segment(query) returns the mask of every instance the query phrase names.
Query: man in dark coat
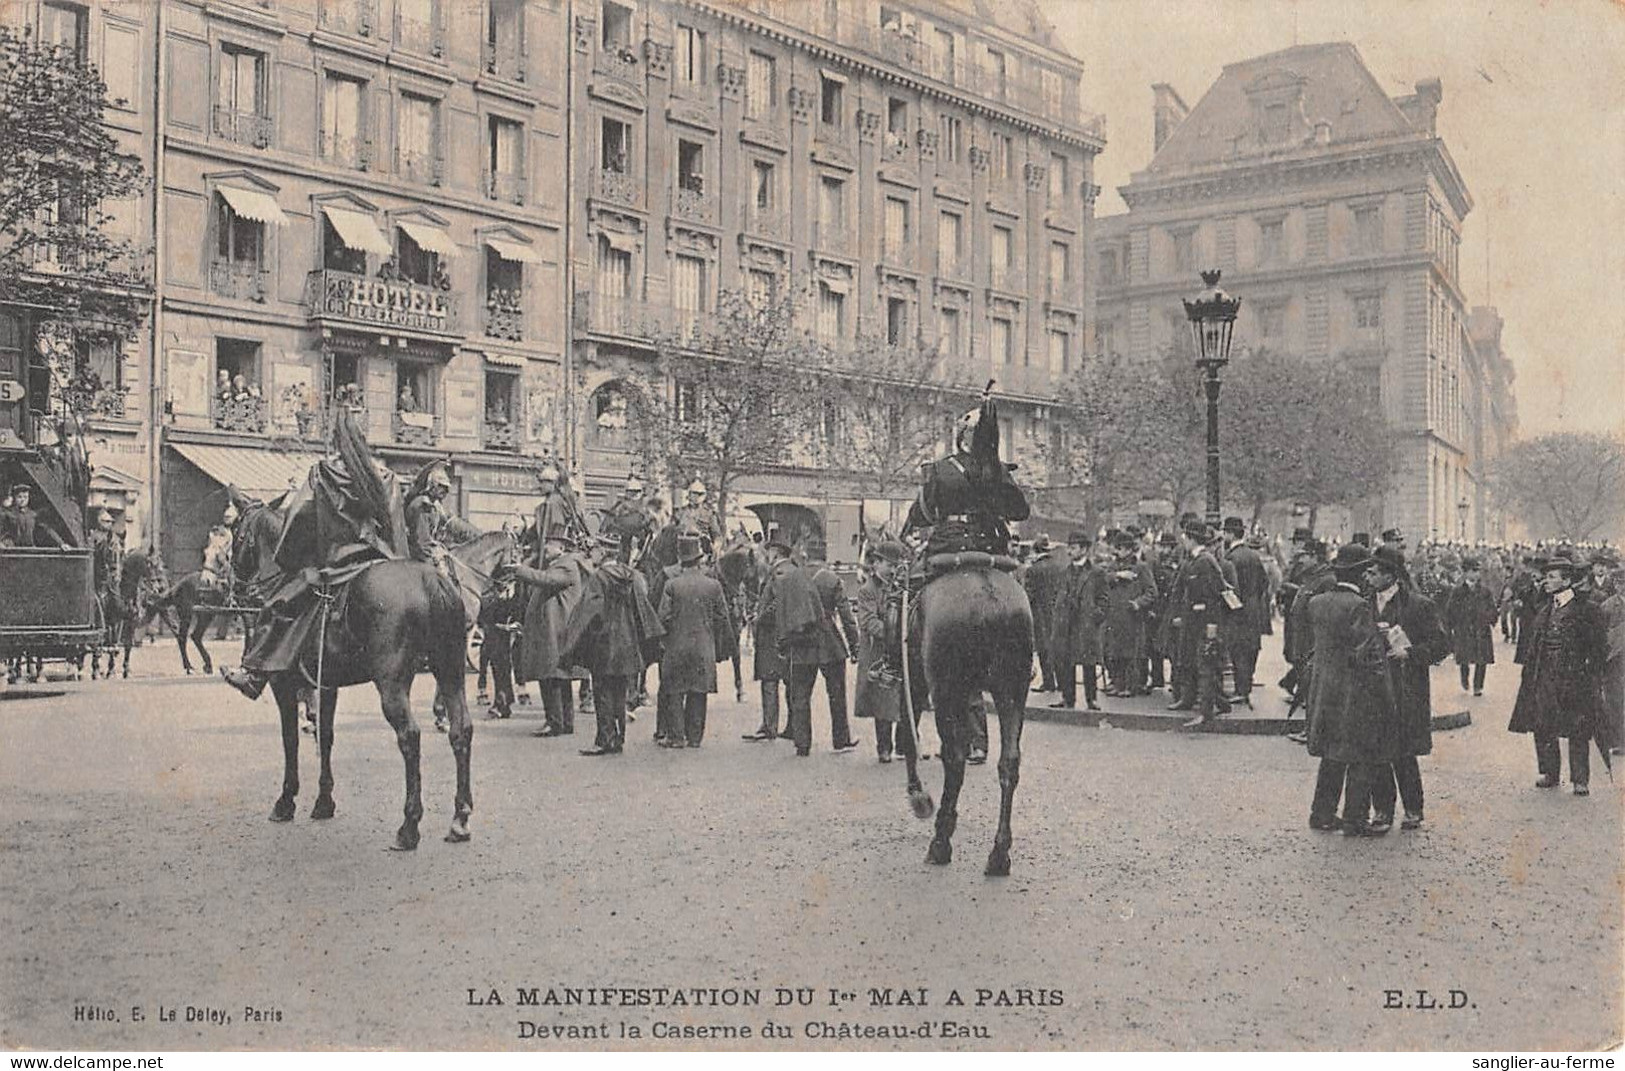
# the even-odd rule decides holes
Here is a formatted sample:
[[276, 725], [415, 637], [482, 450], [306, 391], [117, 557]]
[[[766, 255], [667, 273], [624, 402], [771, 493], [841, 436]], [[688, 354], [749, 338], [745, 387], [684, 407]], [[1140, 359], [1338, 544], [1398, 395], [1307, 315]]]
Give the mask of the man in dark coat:
[[811, 697], [816, 678], [822, 675], [831, 719], [833, 751], [841, 753], [857, 746], [851, 734], [846, 693], [846, 665], [849, 659], [855, 662], [860, 643], [856, 622], [839, 576], [824, 564], [825, 546], [821, 537], [813, 536], [804, 543], [805, 567], [819, 602], [819, 617], [814, 628], [789, 637], [783, 645], [787, 666], [787, 687], [790, 711], [790, 729], [798, 757], [810, 754], [812, 740]]
[[1096, 667], [1100, 659], [1100, 628], [1105, 616], [1107, 601], [1104, 574], [1095, 566], [1091, 552], [1091, 539], [1086, 532], [1073, 532], [1068, 540], [1071, 559], [1065, 578], [1065, 585], [1056, 604], [1051, 639], [1051, 646], [1060, 684], [1060, 699], [1050, 706], [1057, 708], [1076, 708], [1078, 667], [1082, 667], [1085, 701], [1089, 710], [1098, 711]]
[[904, 715], [902, 681], [891, 669], [889, 657], [890, 641], [889, 632], [899, 626], [893, 615], [893, 579], [898, 569], [906, 565], [907, 549], [901, 542], [884, 540], [871, 547], [866, 564], [868, 573], [855, 598], [855, 616], [861, 639], [853, 708], [854, 717], [872, 719], [875, 728], [877, 757], [880, 763], [891, 763], [894, 748], [895, 726]]
[[661, 663], [661, 700], [671, 702], [673, 711], [681, 710], [680, 722], [674, 715], [670, 729], [661, 746], [669, 748], [699, 748], [703, 740], [709, 695], [717, 691], [716, 662], [731, 657], [734, 637], [721, 584], [704, 570], [705, 554], [699, 534], [686, 534], [679, 538], [680, 573], [664, 585], [658, 615], [666, 634]]
[[1174, 644], [1170, 610], [1175, 596], [1182, 559], [1177, 536], [1171, 532], [1163, 532], [1158, 539], [1152, 566], [1152, 574], [1157, 592], [1157, 600], [1148, 623], [1148, 641], [1150, 665], [1150, 687], [1155, 690], [1167, 686], [1171, 679], [1171, 667], [1169, 663]]
[[1526, 555], [1523, 559], [1523, 568], [1514, 576], [1511, 586], [1515, 650], [1514, 663], [1521, 665], [1526, 664], [1534, 620], [1543, 608], [1549, 597], [1545, 592], [1542, 580], [1545, 561], [1542, 555]]
[[1225, 622], [1225, 639], [1234, 670], [1234, 692], [1237, 699], [1251, 708], [1250, 694], [1253, 688], [1255, 671], [1261, 647], [1261, 637], [1272, 633], [1269, 576], [1260, 554], [1246, 543], [1245, 524], [1239, 516], [1225, 518], [1223, 528], [1226, 545], [1226, 560], [1235, 570], [1235, 592], [1241, 603], [1240, 608], [1230, 613]]
[[11, 488], [12, 506], [8, 509], [0, 510], [0, 546], [66, 548], [72, 545], [38, 518], [38, 514], [32, 507], [32, 486], [20, 483]]
[[1054, 611], [1066, 578], [1067, 560], [1065, 555], [1051, 545], [1047, 535], [1039, 535], [1032, 548], [1036, 556], [1026, 569], [1023, 581], [1032, 611], [1036, 652], [1041, 676], [1040, 692], [1053, 692], [1059, 687], [1055, 659], [1048, 642], [1053, 629]]
[[1548, 600], [1531, 627], [1522, 677], [1508, 731], [1533, 734], [1540, 777], [1536, 787], [1555, 788], [1561, 778], [1560, 738], [1568, 738], [1571, 782], [1575, 796], [1589, 794], [1589, 741], [1600, 732], [1599, 746], [1608, 747], [1608, 727], [1601, 716], [1601, 677], [1607, 658], [1607, 630], [1600, 609], [1591, 601], [1576, 594], [1575, 584], [1585, 567], [1561, 550], [1543, 564], [1540, 582]]
[[521, 680], [538, 682], [544, 708], [545, 726], [532, 735], [550, 737], [574, 734], [574, 681], [584, 674], [563, 657], [564, 630], [581, 595], [585, 574], [583, 559], [560, 538], [547, 538], [533, 564], [513, 567], [513, 574], [528, 590], [523, 631], [524, 638], [518, 668]]
[[1228, 586], [1223, 568], [1214, 552], [1216, 534], [1204, 521], [1190, 520], [1182, 527], [1181, 538], [1188, 557], [1182, 571], [1182, 589], [1179, 603], [1174, 607], [1174, 624], [1179, 630], [1180, 653], [1177, 662], [1182, 680], [1176, 681], [1177, 697], [1169, 709], [1195, 711], [1195, 716], [1187, 725], [1193, 727], [1229, 711], [1222, 693], [1222, 628], [1225, 612], [1224, 595]]
[[1625, 592], [1621, 591], [1620, 557], [1612, 548], [1604, 548], [1592, 554], [1591, 563], [1593, 573], [1592, 598], [1602, 615], [1607, 633], [1607, 649], [1602, 682], [1603, 704], [1609, 720], [1609, 745], [1612, 753], [1619, 754], [1621, 746], [1625, 741]]
[[621, 497], [615, 500], [604, 513], [600, 527], [600, 533], [606, 532], [618, 538], [620, 544], [618, 555], [623, 562], [630, 562], [634, 552], [642, 548], [652, 532], [653, 522], [644, 500], [644, 486], [639, 478], [634, 474], [629, 476]]
[[600, 533], [594, 553], [594, 565], [583, 586], [582, 595], [565, 627], [564, 660], [586, 668], [591, 676], [598, 730], [593, 747], [580, 751], [583, 756], [615, 755], [623, 752], [630, 687], [646, 664], [659, 653], [660, 639], [666, 633], [655, 608], [649, 604], [646, 579], [618, 557], [625, 545], [619, 533]]
[[1030, 514], [1029, 504], [1010, 473], [1015, 466], [1000, 460], [998, 415], [990, 381], [979, 408], [966, 413], [956, 425], [953, 454], [922, 466], [922, 487], [905, 520], [903, 536], [920, 529], [930, 529], [926, 553], [978, 550], [996, 554], [1009, 553], [1009, 522], [1025, 520]]
[[1495, 662], [1493, 632], [1498, 614], [1498, 598], [1483, 581], [1482, 563], [1477, 557], [1464, 558], [1462, 581], [1451, 590], [1444, 611], [1445, 627], [1451, 638], [1462, 690], [1467, 691], [1470, 685], [1474, 696], [1482, 696], [1488, 665]]
[[[1387, 672], [1387, 648], [1360, 583], [1371, 563], [1370, 552], [1359, 544], [1341, 546], [1332, 564], [1337, 586], [1309, 600], [1306, 623], [1312, 635], [1313, 659], [1308, 698], [1308, 754], [1321, 759], [1309, 820], [1312, 829], [1331, 830], [1341, 826], [1348, 835], [1371, 835], [1379, 831], [1368, 821], [1378, 776], [1386, 776], [1390, 761], [1388, 748], [1398, 720]], [[1341, 822], [1335, 815], [1339, 794], [1346, 795]]]
[[[753, 676], [760, 684], [762, 720], [757, 730], [742, 737], [751, 742], [769, 741], [779, 737], [780, 683], [785, 679], [787, 668], [780, 647], [779, 621], [783, 615], [787, 620], [799, 614], [801, 624], [789, 630], [812, 625], [819, 615], [817, 596], [808, 578], [791, 558], [791, 547], [775, 538], [763, 547], [768, 563], [761, 585], [756, 608], [753, 638]], [[788, 721], [783, 735], [790, 736]]]
[[1101, 644], [1108, 684], [1106, 695], [1118, 697], [1146, 694], [1145, 636], [1148, 616], [1156, 604], [1157, 590], [1149, 567], [1137, 560], [1137, 544], [1133, 536], [1125, 532], [1118, 534], [1112, 547], [1115, 559], [1109, 566], [1104, 578], [1106, 606], [1102, 623]]
[[1396, 792], [1405, 809], [1402, 828], [1417, 829], [1423, 822], [1423, 786], [1417, 757], [1431, 753], [1432, 719], [1430, 689], [1431, 669], [1449, 653], [1450, 646], [1434, 603], [1410, 585], [1402, 553], [1387, 541], [1375, 551], [1367, 577], [1376, 625], [1388, 638], [1388, 670], [1398, 718], [1390, 745], [1392, 760], [1389, 772], [1378, 771], [1373, 793], [1373, 831], [1392, 827]]
[[518, 583], [511, 578], [503, 581], [493, 580], [481, 599], [478, 618], [483, 637], [481, 656], [482, 667], [488, 664], [492, 679], [493, 706], [488, 714], [488, 718], [503, 719], [511, 717], [514, 698], [513, 652], [515, 635], [521, 626], [525, 604], [519, 593]]

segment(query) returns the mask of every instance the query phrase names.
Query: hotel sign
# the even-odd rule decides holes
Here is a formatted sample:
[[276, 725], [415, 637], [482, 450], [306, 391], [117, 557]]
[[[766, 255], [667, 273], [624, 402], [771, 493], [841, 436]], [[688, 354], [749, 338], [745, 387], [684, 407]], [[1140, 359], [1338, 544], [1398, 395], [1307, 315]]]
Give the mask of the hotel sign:
[[457, 328], [457, 303], [454, 295], [446, 291], [405, 282], [380, 280], [341, 271], [327, 270], [313, 273], [309, 288], [312, 316], [334, 317], [391, 327], [453, 334]]

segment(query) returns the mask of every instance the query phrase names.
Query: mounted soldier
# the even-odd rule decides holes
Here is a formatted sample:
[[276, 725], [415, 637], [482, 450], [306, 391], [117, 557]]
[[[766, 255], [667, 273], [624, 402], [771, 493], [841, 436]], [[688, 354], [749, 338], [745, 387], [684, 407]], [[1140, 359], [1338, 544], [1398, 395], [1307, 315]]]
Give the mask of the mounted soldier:
[[97, 511], [90, 542], [93, 554], [93, 577], [97, 598], [102, 607], [105, 621], [120, 616], [119, 604], [124, 552], [122, 534], [114, 531], [112, 514], [103, 507]]
[[618, 558], [623, 562], [630, 562], [634, 554], [640, 552], [653, 530], [653, 521], [644, 500], [644, 486], [638, 475], [630, 474], [626, 482], [622, 496], [615, 500], [604, 513], [599, 534], [607, 533], [620, 539]]
[[921, 529], [929, 529], [926, 545], [927, 554], [977, 550], [999, 555], [1008, 554], [1010, 536], [1009, 522], [1027, 519], [1030, 513], [1028, 502], [1012, 476], [1015, 465], [999, 459], [999, 425], [990, 380], [979, 407], [964, 414], [957, 423], [952, 455], [922, 465], [923, 485], [908, 514], [903, 531], [904, 538]]
[[424, 466], [415, 477], [407, 496], [405, 512], [409, 559], [434, 564], [441, 574], [453, 579], [453, 566], [447, 553], [448, 548], [479, 537], [480, 532], [446, 508], [445, 504], [452, 490], [452, 482], [445, 462], [436, 460]]
[[708, 491], [702, 480], [695, 478], [687, 489], [687, 504], [676, 511], [673, 521], [680, 535], [689, 534], [699, 536], [702, 552], [707, 562], [715, 561], [724, 531], [723, 525], [714, 508], [708, 500]]
[[202, 566], [199, 573], [199, 589], [227, 593], [233, 588], [232, 562], [234, 546], [234, 533], [242, 512], [234, 500], [229, 498], [219, 523], [210, 529], [203, 552]]

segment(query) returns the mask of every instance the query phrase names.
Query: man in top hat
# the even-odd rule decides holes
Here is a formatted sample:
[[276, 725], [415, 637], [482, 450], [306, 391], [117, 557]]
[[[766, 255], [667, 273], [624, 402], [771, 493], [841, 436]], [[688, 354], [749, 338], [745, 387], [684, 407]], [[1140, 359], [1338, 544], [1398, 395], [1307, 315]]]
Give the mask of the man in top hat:
[[1033, 616], [1033, 633], [1041, 677], [1040, 692], [1053, 692], [1059, 686], [1055, 664], [1056, 660], [1049, 643], [1056, 605], [1063, 589], [1067, 568], [1067, 557], [1052, 546], [1047, 534], [1040, 534], [1033, 542], [1034, 558], [1027, 567], [1023, 579]]
[[717, 554], [724, 531], [722, 523], [709, 500], [708, 491], [702, 480], [695, 478], [687, 488], [687, 504], [676, 511], [673, 520], [681, 533], [693, 534], [699, 538], [702, 551], [707, 561], [714, 561]]
[[12, 506], [7, 510], [0, 512], [0, 546], [68, 548], [70, 544], [40, 519], [32, 506], [32, 486], [25, 483], [16, 483], [11, 489]]
[[1450, 592], [1444, 610], [1445, 627], [1451, 638], [1455, 659], [1459, 669], [1461, 689], [1466, 692], [1471, 687], [1473, 696], [1482, 696], [1488, 665], [1495, 663], [1493, 631], [1498, 613], [1497, 598], [1484, 580], [1482, 559], [1472, 556], [1462, 559], [1462, 579]]
[[1512, 581], [1512, 604], [1514, 612], [1514, 664], [1522, 665], [1526, 663], [1534, 621], [1549, 599], [1543, 579], [1547, 556], [1544, 551], [1538, 550], [1523, 557], [1523, 570]]
[[621, 544], [619, 555], [621, 561], [629, 562], [634, 552], [642, 547], [652, 530], [653, 522], [644, 499], [644, 484], [636, 474], [630, 474], [621, 494], [604, 513], [600, 530], [616, 536]]
[[1242, 605], [1226, 619], [1225, 638], [1234, 671], [1234, 691], [1236, 698], [1250, 708], [1254, 677], [1263, 635], [1272, 635], [1269, 574], [1260, 553], [1246, 542], [1246, 526], [1240, 517], [1230, 516], [1223, 521], [1226, 560], [1235, 572], [1234, 590]]
[[1087, 709], [1098, 712], [1096, 667], [1101, 659], [1100, 629], [1105, 617], [1107, 598], [1104, 575], [1094, 562], [1091, 550], [1092, 540], [1087, 532], [1075, 531], [1068, 538], [1070, 561], [1054, 613], [1050, 643], [1060, 686], [1060, 698], [1050, 706], [1057, 708], [1076, 708], [1077, 678], [1081, 666]]
[[[574, 699], [572, 682], [585, 674], [565, 660], [563, 648], [567, 623], [581, 595], [586, 572], [582, 558], [571, 548], [565, 528], [540, 528], [545, 535], [538, 554], [531, 563], [499, 570], [494, 579], [505, 580], [510, 574], [523, 584], [528, 593], [524, 616], [523, 641], [516, 661], [519, 679], [538, 682], [544, 708], [545, 726], [532, 735], [550, 737], [574, 734]], [[538, 508], [538, 524], [549, 521], [546, 502]]]
[[1138, 540], [1127, 531], [1119, 531], [1111, 541], [1110, 550], [1113, 560], [1105, 567], [1104, 584], [1106, 603], [1101, 632], [1102, 655], [1107, 674], [1107, 696], [1122, 697], [1146, 694], [1145, 636], [1149, 616], [1157, 602], [1157, 591], [1150, 568], [1138, 560]]
[[1616, 742], [1599, 703], [1603, 673], [1608, 660], [1608, 634], [1601, 610], [1591, 600], [1578, 596], [1574, 587], [1588, 567], [1566, 551], [1557, 551], [1546, 560], [1541, 569], [1541, 585], [1549, 599], [1536, 616], [1531, 629], [1526, 660], [1508, 731], [1533, 734], [1540, 777], [1536, 787], [1549, 788], [1559, 784], [1561, 769], [1560, 739], [1567, 738], [1573, 794], [1582, 796], [1589, 794], [1589, 746], [1594, 735], [1602, 748]]
[[1147, 639], [1149, 662], [1149, 687], [1154, 690], [1166, 687], [1169, 682], [1170, 661], [1174, 645], [1170, 609], [1176, 594], [1177, 579], [1182, 561], [1178, 536], [1171, 532], [1162, 532], [1157, 539], [1151, 564], [1152, 576], [1157, 592], [1157, 600], [1148, 620]]
[[826, 546], [822, 537], [815, 534], [804, 541], [805, 569], [818, 600], [818, 619], [814, 628], [792, 638], [783, 648], [787, 666], [787, 689], [791, 732], [798, 756], [809, 755], [812, 741], [811, 697], [816, 679], [822, 675], [830, 714], [833, 750], [839, 754], [857, 747], [849, 726], [846, 686], [846, 661], [856, 661], [859, 644], [858, 629], [840, 577], [825, 565]]
[[[816, 627], [822, 612], [819, 598], [810, 578], [793, 558], [791, 547], [775, 536], [763, 545], [769, 566], [763, 579], [756, 609], [753, 642], [753, 674], [761, 686], [762, 720], [758, 730], [743, 737], [753, 743], [779, 738], [779, 685], [790, 672], [784, 652], [797, 634]], [[786, 700], [799, 702], [799, 694], [792, 693]], [[791, 736], [789, 721], [782, 736]]]
[[1186, 725], [1193, 728], [1229, 711], [1222, 690], [1223, 653], [1221, 631], [1225, 610], [1226, 575], [1214, 550], [1217, 535], [1205, 522], [1193, 519], [1182, 526], [1181, 540], [1188, 557], [1182, 569], [1181, 598], [1175, 609], [1174, 625], [1179, 631], [1179, 653], [1175, 668], [1181, 679], [1176, 682], [1176, 699], [1169, 709], [1195, 711], [1195, 715]]
[[666, 636], [661, 660], [660, 702], [669, 705], [668, 730], [660, 746], [667, 748], [699, 748], [703, 742], [709, 694], [717, 692], [716, 662], [731, 657], [734, 638], [721, 583], [703, 571], [704, 553], [699, 535], [685, 533], [678, 538], [680, 572], [663, 586], [658, 614]]
[[1374, 830], [1392, 826], [1396, 793], [1404, 808], [1403, 829], [1417, 829], [1423, 821], [1423, 789], [1418, 757], [1431, 753], [1431, 669], [1449, 653], [1450, 645], [1434, 603], [1409, 582], [1402, 551], [1387, 543], [1374, 551], [1366, 576], [1376, 625], [1386, 638], [1388, 678], [1393, 692], [1396, 720], [1386, 745], [1391, 764], [1387, 771], [1379, 770], [1373, 788]]

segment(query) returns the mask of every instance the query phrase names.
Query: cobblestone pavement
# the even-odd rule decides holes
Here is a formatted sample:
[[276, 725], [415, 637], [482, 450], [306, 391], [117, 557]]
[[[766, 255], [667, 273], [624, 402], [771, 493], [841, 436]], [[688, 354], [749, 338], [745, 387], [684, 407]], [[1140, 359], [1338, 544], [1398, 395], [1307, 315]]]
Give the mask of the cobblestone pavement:
[[[568, 740], [535, 740], [536, 707], [510, 722], [477, 722], [473, 843], [442, 843], [451, 812], [452, 761], [443, 739], [426, 732], [424, 844], [416, 854], [385, 853], [402, 806], [401, 760], [370, 688], [344, 693], [335, 734], [336, 819], [311, 821], [316, 774], [307, 736], [299, 817], [288, 825], [265, 821], [282, 777], [276, 716], [268, 698], [251, 704], [218, 682], [174, 678], [174, 646], [139, 649], [132, 681], [54, 683], [60, 696], [0, 701], [0, 1044], [37, 1047], [589, 1047], [617, 1045], [1572, 1049], [1618, 1042], [1621, 1022], [1621, 794], [1599, 768], [1589, 800], [1535, 788], [1531, 743], [1504, 731], [1516, 672], [1506, 651], [1468, 729], [1439, 734], [1424, 767], [1429, 803], [1425, 829], [1361, 840], [1306, 829], [1313, 765], [1286, 739], [1028, 725], [1016, 812], [1013, 877], [982, 876], [998, 809], [994, 765], [969, 771], [951, 867], [923, 863], [930, 828], [907, 810], [900, 767], [878, 765], [866, 723], [856, 752], [832, 755], [822, 711], [813, 757], [798, 761], [786, 744], [745, 744], [756, 711], [718, 696], [704, 749], [668, 753], [651, 746], [647, 711], [620, 759], [583, 759], [590, 718]], [[557, 986], [759, 987], [755, 1007], [518, 1007], [519, 990]], [[703, 1040], [655, 1038], [657, 1023], [751, 1029], [751, 1037]], [[907, 1038], [822, 1036], [843, 1024], [917, 1032]], [[814, 1006], [774, 1007], [776, 987], [814, 989]], [[608, 1040], [551, 1037], [552, 1028], [604, 1025]], [[1449, 664], [1436, 676], [1435, 696], [1462, 703]], [[898, 993], [924, 987], [925, 1006], [897, 1006]], [[789, 1040], [763, 1040], [766, 1022], [791, 1029]], [[890, 988], [893, 1007], [874, 1007], [870, 991]]]

